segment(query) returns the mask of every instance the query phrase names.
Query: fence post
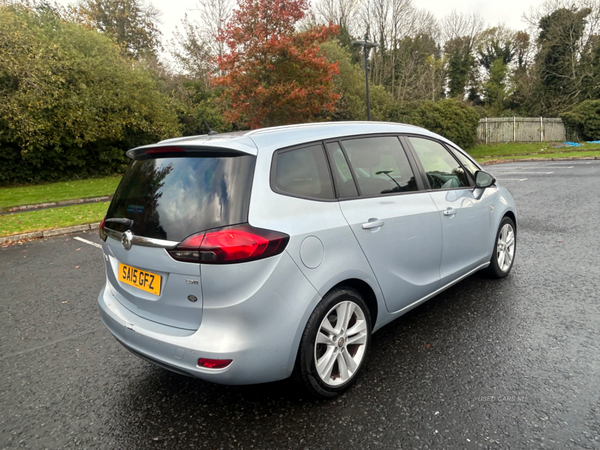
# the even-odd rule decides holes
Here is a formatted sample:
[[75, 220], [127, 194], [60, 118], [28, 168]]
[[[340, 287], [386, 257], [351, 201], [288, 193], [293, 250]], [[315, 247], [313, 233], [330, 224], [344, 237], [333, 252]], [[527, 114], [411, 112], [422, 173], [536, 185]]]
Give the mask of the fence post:
[[516, 142], [516, 118], [517, 117], [513, 116], [513, 142]]
[[485, 143], [487, 146], [488, 142], [488, 119], [486, 116], [485, 121]]
[[540, 117], [540, 142], [543, 142], [543, 117]]

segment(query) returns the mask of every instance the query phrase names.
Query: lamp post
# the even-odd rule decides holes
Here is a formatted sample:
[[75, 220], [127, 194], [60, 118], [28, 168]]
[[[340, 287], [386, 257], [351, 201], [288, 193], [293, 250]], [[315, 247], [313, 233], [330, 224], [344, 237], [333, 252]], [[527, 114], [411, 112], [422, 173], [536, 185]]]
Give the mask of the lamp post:
[[365, 36], [365, 40], [356, 40], [351, 43], [352, 46], [363, 47], [364, 52], [365, 64], [366, 91], [367, 118], [368, 121], [370, 121], [370, 108], [369, 95], [368, 72], [368, 54], [370, 49], [374, 47], [378, 47], [379, 45], [378, 43], [372, 42], [367, 41], [367, 36]]

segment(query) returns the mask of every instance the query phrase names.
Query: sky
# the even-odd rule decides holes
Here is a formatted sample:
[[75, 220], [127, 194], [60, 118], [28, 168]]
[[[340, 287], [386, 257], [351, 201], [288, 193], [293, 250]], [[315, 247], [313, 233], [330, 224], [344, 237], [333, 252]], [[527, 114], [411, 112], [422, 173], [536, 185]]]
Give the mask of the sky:
[[[465, 13], [471, 13], [478, 12], [491, 27], [503, 23], [508, 27], [514, 29], [526, 29], [525, 24], [522, 19], [524, 13], [528, 12], [531, 7], [535, 7], [541, 4], [544, 0], [422, 0], [415, 0], [414, 3], [417, 7], [431, 11], [439, 20], [453, 10]], [[161, 29], [166, 43], [172, 38], [172, 34], [176, 27], [179, 26], [186, 12], [193, 18], [196, 0], [149, 0], [161, 13]], [[76, 0], [57, 0], [62, 4], [76, 3]]]
[[[530, 7], [535, 7], [543, 3], [543, 0], [425, 0], [415, 0], [414, 4], [421, 9], [425, 9], [434, 13], [438, 19], [443, 17], [453, 10], [465, 13], [479, 12], [486, 22], [493, 26], [503, 23], [510, 28], [517, 29], [526, 29], [525, 24], [522, 20], [523, 14], [529, 11]], [[161, 21], [163, 25], [163, 34], [168, 37], [183, 18], [187, 11], [192, 18], [196, 0], [152, 0], [152, 4], [162, 12]]]
[[493, 26], [503, 23], [508, 27], [517, 30], [526, 28], [526, 24], [522, 20], [523, 14], [529, 12], [531, 7], [536, 7], [542, 4], [544, 0], [439, 0], [416, 0], [415, 5], [422, 9], [428, 10], [434, 13], [438, 19], [442, 18], [453, 10], [464, 13], [470, 13], [478, 12], [483, 18], [488, 25]]

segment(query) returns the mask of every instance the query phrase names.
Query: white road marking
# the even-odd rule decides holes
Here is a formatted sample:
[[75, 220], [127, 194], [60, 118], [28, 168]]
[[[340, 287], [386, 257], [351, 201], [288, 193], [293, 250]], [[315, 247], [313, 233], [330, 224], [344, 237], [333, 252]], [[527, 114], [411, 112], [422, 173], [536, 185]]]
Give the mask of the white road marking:
[[[542, 168], [546, 169], [548, 168], [552, 168], [553, 170], [562, 169], [571, 169], [575, 167], [573, 166], [565, 167], [563, 166], [549, 165], [545, 167], [539, 167], [540, 169]], [[538, 169], [534, 167], [533, 169]], [[530, 169], [532, 168], [528, 168], [526, 169]]]
[[556, 165], [547, 165], [543, 166], [525, 166], [519, 167], [519, 166], [507, 168], [505, 168], [511, 171], [516, 170], [516, 171], [525, 170], [529, 170], [546, 169], [551, 168], [554, 170], [568, 169], [572, 169], [575, 167], [573, 166], [568, 166], [568, 167]]
[[85, 243], [98, 248], [102, 249], [102, 247], [101, 245], [88, 240], [84, 239], [80, 237], [74, 237], [74, 239], [78, 240]]
[[534, 175], [541, 174], [543, 175], [548, 174], [552, 174], [555, 172], [495, 172], [499, 175], [523, 175], [521, 174]]
[[501, 181], [520, 181], [520, 182], [528, 180], [526, 179], [528, 178], [518, 179], [503, 179], [499, 178], [496, 180]]

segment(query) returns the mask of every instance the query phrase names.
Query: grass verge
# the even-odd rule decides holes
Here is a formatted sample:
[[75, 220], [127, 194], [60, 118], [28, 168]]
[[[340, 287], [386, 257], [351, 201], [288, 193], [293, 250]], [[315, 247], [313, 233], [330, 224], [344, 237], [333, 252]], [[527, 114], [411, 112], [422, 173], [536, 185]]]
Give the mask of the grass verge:
[[571, 152], [553, 153], [549, 153], [541, 155], [537, 154], [513, 155], [479, 158], [474, 158], [479, 162], [492, 161], [496, 160], [509, 159], [528, 159], [547, 160], [553, 158], [587, 157], [585, 158], [589, 158], [600, 157], [600, 149], [595, 151], [577, 151]]
[[97, 222], [101, 221], [105, 214], [109, 204], [109, 202], [81, 205], [77, 205], [25, 212], [7, 214], [0, 217], [0, 237], [47, 229], [58, 228]]
[[508, 157], [513, 158], [525, 158], [529, 157], [542, 158], [548, 158], [578, 156], [600, 156], [600, 144], [595, 144], [581, 143], [583, 146], [575, 147], [558, 147], [559, 143], [552, 143], [545, 142], [541, 143], [504, 143], [492, 145], [479, 145], [469, 149], [468, 153], [477, 160], [496, 159]]
[[23, 205], [29, 205], [68, 200], [99, 197], [112, 195], [115, 191], [118, 184], [121, 178], [120, 176], [110, 176], [112, 177], [97, 178], [47, 184], [0, 188], [0, 210]]

